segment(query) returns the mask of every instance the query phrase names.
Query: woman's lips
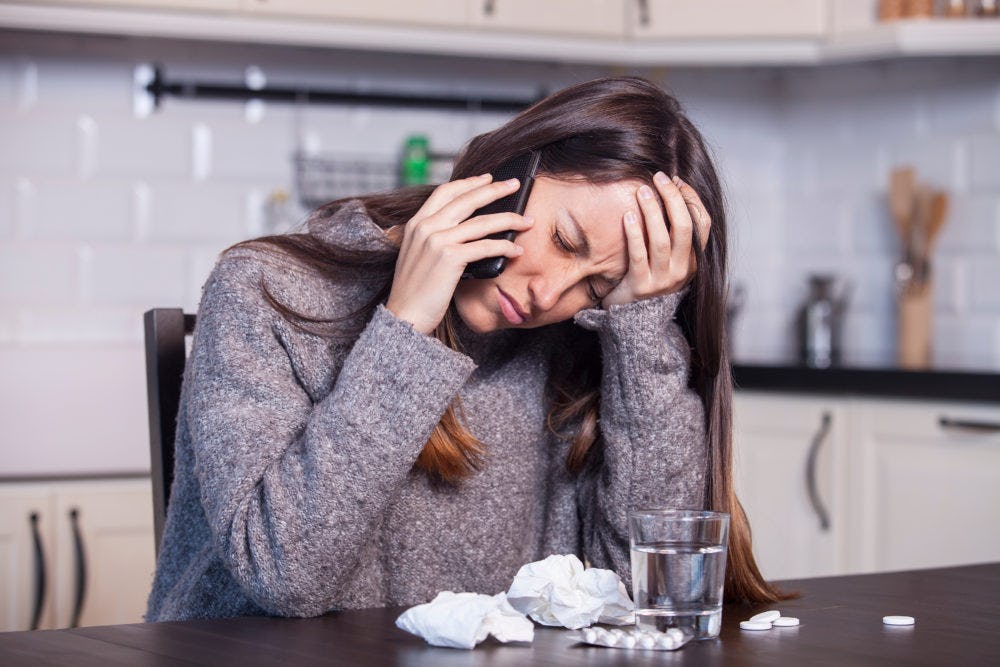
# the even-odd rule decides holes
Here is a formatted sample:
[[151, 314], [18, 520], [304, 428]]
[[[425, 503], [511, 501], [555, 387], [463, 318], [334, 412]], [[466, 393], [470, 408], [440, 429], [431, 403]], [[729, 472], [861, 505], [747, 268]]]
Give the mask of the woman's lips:
[[527, 319], [515, 301], [501, 289], [498, 286], [498, 303], [503, 314], [509, 323], [516, 325], [522, 324]]

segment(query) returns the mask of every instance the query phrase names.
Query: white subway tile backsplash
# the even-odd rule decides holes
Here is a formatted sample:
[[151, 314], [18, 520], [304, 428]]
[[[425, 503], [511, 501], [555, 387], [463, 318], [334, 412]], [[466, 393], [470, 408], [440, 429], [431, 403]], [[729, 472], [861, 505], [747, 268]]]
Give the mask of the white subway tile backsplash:
[[141, 343], [143, 339], [143, 327], [142, 314], [146, 308], [140, 306], [122, 307], [69, 306], [61, 308], [41, 307], [23, 307], [18, 313], [18, 340], [24, 343], [127, 343], [132, 344]]
[[76, 118], [70, 114], [39, 114], [21, 115], [16, 113], [0, 113], [0, 174], [11, 176], [37, 174], [67, 178], [76, 176]]
[[967, 260], [969, 272], [970, 307], [976, 312], [984, 314], [1000, 315], [1000, 257], [995, 256], [974, 257]]
[[16, 242], [0, 244], [0, 303], [7, 304], [71, 305], [77, 301], [79, 273], [78, 258], [74, 246], [63, 243], [23, 243]]
[[[100, 54], [49, 45], [37, 49], [23, 36], [0, 60], [0, 303], [18, 316], [0, 317], [0, 340], [36, 341], [136, 341], [133, 315], [155, 305], [197, 306], [201, 287], [223, 247], [273, 229], [270, 194], [293, 185], [292, 151], [394, 163], [408, 134], [427, 134], [435, 151], [456, 152], [470, 136], [498, 127], [509, 114], [420, 111], [363, 107], [259, 105], [248, 117], [247, 104], [166, 98], [159, 110], [138, 119], [133, 110], [134, 67], [139, 60], [164, 61], [170, 79], [241, 82], [249, 65], [259, 65], [270, 84], [381, 90], [485, 91], [527, 94], [603, 73], [599, 68], [556, 68], [541, 65], [418, 59], [371, 53], [342, 53], [335, 60], [308, 49], [155, 44], [125, 47], [102, 42]], [[942, 359], [997, 358], [1000, 347], [1000, 305], [993, 289], [1000, 252], [1000, 82], [993, 61], [970, 59], [899, 60], [817, 68], [678, 68], [662, 75], [706, 137], [729, 198], [731, 279], [747, 286], [747, 304], [736, 326], [736, 358], [795, 359], [794, 316], [812, 273], [831, 273], [854, 281], [844, 353], [859, 363], [893, 363], [895, 322], [892, 271], [900, 250], [885, 202], [889, 169], [912, 162], [921, 181], [949, 189], [953, 210], [935, 255], [936, 307], [946, 334], [966, 320], [987, 323], [987, 335], [940, 337]], [[959, 341], [976, 349], [952, 351]]]
[[135, 118], [131, 115], [108, 113], [92, 115], [99, 139], [96, 152], [96, 173], [103, 177], [128, 178], [191, 178], [191, 123], [179, 120], [167, 113], [154, 114], [145, 118]]
[[969, 138], [971, 188], [975, 191], [1000, 192], [1000, 128], [998, 132], [990, 135], [981, 134]]
[[188, 263], [186, 250], [179, 246], [156, 246], [123, 244], [95, 246], [93, 262], [93, 301], [99, 305], [124, 306], [131, 305], [146, 308], [176, 304], [184, 301], [187, 290]]
[[939, 254], [982, 253], [1000, 254], [1000, 193], [994, 194], [971, 195], [951, 197], [945, 223], [940, 233], [936, 247]]
[[1000, 366], [1000, 356], [995, 346], [997, 331], [996, 319], [973, 315], [956, 316], [940, 313], [935, 316], [932, 335], [932, 357], [934, 366], [979, 371], [994, 369]]
[[24, 228], [26, 236], [33, 239], [58, 240], [66, 239], [87, 240], [127, 240], [131, 235], [133, 226], [131, 194], [129, 184], [124, 182], [72, 182], [47, 180], [34, 183], [29, 194], [24, 195], [27, 219]]
[[[965, 192], [969, 189], [967, 160], [969, 153], [961, 140], [950, 138], [925, 138], [918, 141], [909, 140], [893, 142], [888, 145], [891, 166], [911, 165], [915, 168], [917, 181], [953, 192]], [[885, 188], [890, 176], [886, 173], [878, 179], [878, 186]]]
[[149, 225], [145, 237], [154, 242], [175, 241], [201, 241], [218, 239], [227, 242], [234, 242], [252, 235], [248, 205], [248, 194], [255, 189], [249, 185], [209, 182], [161, 182], [149, 188]]

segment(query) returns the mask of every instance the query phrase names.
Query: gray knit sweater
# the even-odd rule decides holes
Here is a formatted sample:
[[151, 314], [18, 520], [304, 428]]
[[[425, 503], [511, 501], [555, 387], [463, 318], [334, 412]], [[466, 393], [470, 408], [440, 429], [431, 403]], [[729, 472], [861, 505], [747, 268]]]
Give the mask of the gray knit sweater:
[[[223, 256], [206, 284], [183, 387], [177, 433], [175, 480], [146, 620], [152, 621], [267, 614], [310, 617], [333, 609], [421, 604], [442, 590], [494, 593], [506, 590], [519, 566], [554, 553], [572, 553], [620, 574], [630, 587], [627, 509], [643, 502], [695, 509], [704, 503], [707, 454], [701, 401], [687, 386], [688, 348], [673, 318], [677, 294], [578, 314], [575, 322], [599, 335], [603, 357], [601, 431], [603, 461], [589, 472], [575, 475], [566, 471], [567, 444], [546, 429], [545, 371], [549, 355], [560, 354], [558, 338], [549, 330], [507, 331], [481, 336], [462, 330], [463, 354], [417, 331], [380, 306], [356, 341], [340, 341], [305, 333], [291, 326], [267, 303], [260, 287], [261, 276], [285, 305], [326, 316], [349, 313], [371, 292], [363, 282], [335, 284], [255, 250], [238, 249]], [[431, 432], [454, 397], [462, 399], [464, 423], [489, 452], [482, 469], [456, 486], [436, 483], [412, 467]], [[308, 233], [359, 248], [370, 248], [388, 242], [357, 203], [328, 218], [313, 218]]]

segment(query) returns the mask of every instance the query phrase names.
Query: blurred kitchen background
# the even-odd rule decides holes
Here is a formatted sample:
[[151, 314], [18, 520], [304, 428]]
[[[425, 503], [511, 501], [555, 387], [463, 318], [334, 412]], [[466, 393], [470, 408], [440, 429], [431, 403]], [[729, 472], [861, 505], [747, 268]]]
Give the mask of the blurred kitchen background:
[[[221, 250], [241, 239], [293, 229], [309, 210], [303, 178], [321, 174], [335, 195], [396, 185], [404, 146], [416, 136], [427, 138], [433, 180], [447, 179], [449, 158], [471, 137], [500, 125], [512, 113], [482, 110], [481, 98], [529, 100], [573, 82], [607, 74], [634, 73], [648, 77], [677, 94], [713, 149], [728, 195], [733, 284], [739, 288], [731, 335], [737, 380], [737, 471], [765, 575], [787, 577], [929, 566], [1000, 559], [1000, 238], [1000, 24], [994, 2], [877, 2], [873, 0], [473, 0], [326, 2], [319, 0], [70, 0], [0, 4], [0, 605], [0, 629], [138, 621], [152, 569], [153, 552], [142, 312], [173, 305], [196, 313], [201, 286]], [[928, 358], [915, 371], [898, 371], [900, 266], [904, 245], [890, 210], [890, 180], [907, 167], [916, 183], [947, 195], [947, 211], [931, 254]], [[465, 99], [465, 108], [450, 110], [351, 104], [160, 97], [157, 104], [147, 88], [156, 67], [165, 81]], [[802, 319], [811, 275], [831, 275], [845, 295], [833, 368], [804, 369]]]

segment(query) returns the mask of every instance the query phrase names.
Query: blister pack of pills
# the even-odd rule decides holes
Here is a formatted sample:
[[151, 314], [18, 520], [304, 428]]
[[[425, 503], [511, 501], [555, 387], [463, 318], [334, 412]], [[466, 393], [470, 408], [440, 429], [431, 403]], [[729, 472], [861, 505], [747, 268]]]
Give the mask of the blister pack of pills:
[[647, 631], [634, 628], [626, 630], [620, 628], [608, 629], [597, 627], [591, 627], [572, 633], [571, 637], [583, 643], [602, 647], [626, 649], [670, 651], [679, 649], [691, 640], [694, 635], [689, 629], [671, 628], [663, 632]]

